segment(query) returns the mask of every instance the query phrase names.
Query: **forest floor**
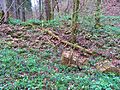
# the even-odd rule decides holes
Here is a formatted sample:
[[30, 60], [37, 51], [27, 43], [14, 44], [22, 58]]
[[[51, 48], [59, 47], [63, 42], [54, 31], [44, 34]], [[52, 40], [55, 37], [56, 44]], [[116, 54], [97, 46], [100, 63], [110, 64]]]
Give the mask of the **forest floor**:
[[3, 89], [30, 89], [53, 90], [53, 89], [58, 90], [95, 90], [96, 87], [99, 90], [107, 89], [112, 90], [119, 90], [120, 88], [120, 76], [113, 73], [102, 73], [97, 71], [95, 67], [96, 63], [100, 62], [98, 61], [110, 60], [115, 66], [120, 68], [120, 34], [116, 35], [117, 34], [110, 34], [102, 32], [97, 33], [93, 32], [89, 32], [85, 30], [81, 30], [77, 36], [77, 43], [81, 46], [92, 51], [98, 52], [100, 54], [105, 56], [105, 57], [98, 55], [93, 56], [91, 55], [86, 54], [80, 50], [75, 48], [75, 52], [79, 54], [79, 60], [87, 59], [88, 60], [88, 64], [82, 67], [81, 71], [76, 67], [68, 67], [61, 64], [61, 55], [64, 50], [70, 50], [71, 46], [68, 45], [63, 43], [59, 40], [45, 32], [46, 29], [51, 31], [60, 38], [62, 39], [60, 40], [65, 40], [70, 42], [71, 37], [70, 32], [69, 33], [70, 28], [64, 26], [52, 28], [43, 28], [39, 27], [34, 29], [30, 28], [26, 28], [21, 26], [16, 26], [8, 25], [2, 24], [4, 25], [0, 25], [0, 88]]

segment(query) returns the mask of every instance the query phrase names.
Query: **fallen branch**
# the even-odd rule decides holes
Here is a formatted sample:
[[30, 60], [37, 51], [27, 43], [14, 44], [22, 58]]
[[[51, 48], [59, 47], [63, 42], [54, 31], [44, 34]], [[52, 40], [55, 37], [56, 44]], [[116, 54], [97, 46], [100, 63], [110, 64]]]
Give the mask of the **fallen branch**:
[[80, 49], [82, 51], [88, 54], [93, 54], [93, 52], [80, 46], [76, 44], [71, 43], [65, 40], [60, 39], [60, 38], [51, 31], [46, 29], [45, 32], [46, 32], [50, 35], [57, 39], [63, 43], [73, 47], [74, 48]]
[[[105, 54], [102, 54], [98, 52], [94, 51], [90, 51], [89, 49], [85, 49], [85, 48], [76, 44], [71, 43], [65, 40], [60, 39], [60, 37], [59, 37], [52, 32], [52, 31], [48, 29], [43, 29], [45, 30], [41, 30], [47, 33], [53, 37], [57, 39], [61, 42], [74, 48], [79, 49], [84, 52], [90, 55], [97, 56], [95, 55], [99, 55], [107, 59], [111, 59], [110, 56], [106, 56]], [[119, 58], [115, 57], [113, 58], [119, 60]]]

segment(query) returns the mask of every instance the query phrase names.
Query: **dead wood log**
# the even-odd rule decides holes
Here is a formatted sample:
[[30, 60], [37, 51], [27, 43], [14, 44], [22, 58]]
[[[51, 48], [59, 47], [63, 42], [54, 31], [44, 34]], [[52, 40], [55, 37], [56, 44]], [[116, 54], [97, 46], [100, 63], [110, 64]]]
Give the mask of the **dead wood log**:
[[[47, 33], [53, 37], [57, 39], [61, 42], [72, 47], [76, 49], [79, 49], [85, 53], [89, 54], [90, 55], [96, 56], [99, 55], [107, 59], [111, 59], [110, 56], [107, 56], [96, 51], [92, 51], [88, 49], [84, 48], [83, 47], [78, 45], [79, 44], [74, 44], [69, 42], [65, 40], [62, 40], [59, 36], [55, 35], [52, 31], [48, 29], [43, 29], [45, 30], [41, 30]], [[115, 57], [115, 59], [119, 60], [119, 58]]]
[[76, 44], [71, 43], [67, 41], [61, 39], [51, 31], [46, 29], [45, 32], [46, 32], [50, 35], [57, 39], [63, 43], [73, 47], [74, 48], [79, 49], [84, 52], [91, 55], [92, 53], [93, 55], [93, 52], [80, 46]]
[[96, 69], [99, 71], [107, 73], [108, 72], [112, 72], [117, 74], [120, 75], [120, 68], [115, 66], [116, 65], [111, 64], [113, 63], [108, 60], [104, 60], [106, 61], [103, 61], [96, 63]]
[[84, 65], [87, 65], [88, 61], [88, 58], [79, 58], [79, 54], [76, 52], [72, 50], [68, 51], [63, 51], [62, 53], [61, 60], [61, 64], [69, 66], [79, 66], [80, 67]]

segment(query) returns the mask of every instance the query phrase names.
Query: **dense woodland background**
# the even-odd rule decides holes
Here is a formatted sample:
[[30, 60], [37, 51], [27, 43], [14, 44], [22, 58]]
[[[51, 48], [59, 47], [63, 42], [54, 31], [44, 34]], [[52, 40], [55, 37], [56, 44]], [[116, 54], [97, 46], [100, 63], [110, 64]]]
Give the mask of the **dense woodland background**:
[[120, 90], [120, 0], [0, 0], [0, 89], [3, 90], [64, 90]]
[[[71, 0], [0, 0], [1, 5], [0, 3], [1, 10], [5, 8], [6, 11], [9, 11], [11, 17], [13, 17], [17, 19], [21, 19], [24, 20], [24, 19], [26, 20], [32, 18], [38, 19], [42, 20], [40, 19], [45, 19], [47, 18], [46, 13], [50, 10], [54, 17], [55, 16], [59, 16], [67, 14], [71, 14], [73, 5], [72, 6], [73, 1]], [[118, 0], [98, 0], [98, 2], [100, 1], [102, 14], [104, 15], [119, 16], [120, 14], [120, 3], [119, 3], [120, 1]], [[80, 9], [79, 11], [80, 15], [94, 15], [95, 11], [97, 7], [97, 0], [80, 0], [80, 5], [79, 9]]]

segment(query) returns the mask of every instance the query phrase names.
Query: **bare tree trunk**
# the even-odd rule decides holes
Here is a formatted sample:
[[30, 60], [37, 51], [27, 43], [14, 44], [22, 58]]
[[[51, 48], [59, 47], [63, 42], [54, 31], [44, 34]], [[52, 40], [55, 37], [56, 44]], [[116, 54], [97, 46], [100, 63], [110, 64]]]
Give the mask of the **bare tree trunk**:
[[66, 12], [68, 15], [69, 11], [69, 5], [70, 1], [68, 0], [67, 6], [64, 11], [66, 15]]
[[26, 19], [25, 10], [26, 6], [25, 8], [25, 3], [22, 2], [24, 2], [24, 0], [20, 0], [22, 1], [20, 2], [24, 4], [22, 5], [21, 10], [21, 16], [22, 14], [21, 18], [22, 16], [22, 21], [25, 21]]
[[[20, 19], [23, 20], [23, 12], [22, 14], [24, 6], [22, 5], [20, 8]], [[22, 0], [19, 0], [20, 4], [22, 3]]]
[[57, 10], [59, 14], [59, 9], [58, 0], [55, 0], [55, 5], [57, 9]]
[[101, 8], [100, 4], [101, 6], [101, 0], [97, 0], [96, 4], [96, 8], [95, 19], [95, 27], [97, 30], [100, 26], [101, 28], [100, 19]]
[[16, 4], [16, 0], [13, 0], [13, 14], [14, 18], [17, 18], [16, 12], [17, 10]]
[[71, 38], [72, 43], [76, 43], [76, 39], [77, 31], [77, 23], [78, 17], [79, 5], [80, 1], [78, 0], [73, 0], [73, 8], [72, 21], [72, 40]]
[[51, 7], [50, 0], [45, 0], [45, 10], [46, 16], [46, 20], [51, 20]]
[[51, 5], [51, 19], [54, 19], [54, 12], [55, 4], [55, 0], [50, 1], [52, 2]]
[[39, 12], [40, 16], [39, 17], [41, 21], [42, 8], [42, 0], [39, 0]]
[[20, 0], [14, 0], [14, 4], [13, 7], [14, 11], [12, 12], [14, 12], [14, 16], [16, 19], [20, 19], [20, 8], [18, 8], [20, 4]]
[[14, 8], [13, 6], [14, 10], [14, 17], [17, 19], [19, 19], [19, 16], [18, 11], [19, 13], [18, 6], [19, 6], [17, 0], [14, 0]]
[[0, 22], [2, 23], [6, 23], [8, 21], [9, 13], [8, 11], [7, 13], [7, 4], [6, 0], [0, 0], [0, 1], [2, 8], [2, 16]]
[[25, 21], [25, 0], [13, 0], [15, 1], [14, 6], [15, 15], [14, 15], [17, 19], [21, 19], [21, 20]]
[[14, 11], [13, 8], [13, 0], [6, 0], [8, 9], [9, 9], [9, 13], [13, 14], [11, 13]]
[[33, 11], [32, 13], [32, 5], [31, 0], [22, 0], [25, 2], [24, 5], [25, 9], [24, 7], [25, 13], [25, 18], [27, 19], [32, 18], [33, 13], [32, 15]]
[[19, 9], [18, 6], [21, 5], [20, 0], [16, 0], [18, 1], [15, 3], [17, 3], [17, 7], [18, 9], [17, 12], [17, 18], [20, 19], [20, 7]]
[[43, 12], [44, 14], [43, 5], [43, 0], [39, 0], [39, 15], [40, 13], [39, 17], [41, 21], [43, 18]]
[[52, 0], [51, 3], [51, 19], [54, 19], [54, 13], [56, 7], [58, 13], [59, 13], [59, 9], [58, 0]]

